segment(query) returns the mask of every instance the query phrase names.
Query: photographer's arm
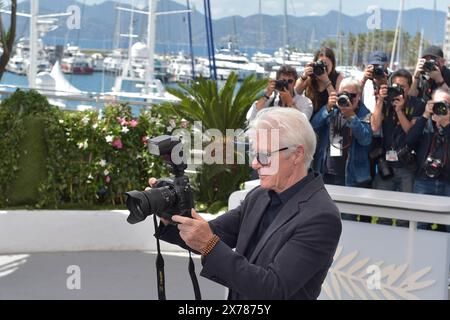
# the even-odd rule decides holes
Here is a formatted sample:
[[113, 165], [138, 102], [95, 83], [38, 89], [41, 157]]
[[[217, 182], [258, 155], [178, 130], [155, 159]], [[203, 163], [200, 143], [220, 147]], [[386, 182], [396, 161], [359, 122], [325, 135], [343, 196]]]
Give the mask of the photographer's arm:
[[361, 120], [357, 117], [353, 117], [349, 123], [348, 122], [348, 127], [352, 129], [352, 134], [359, 144], [365, 146], [371, 144], [373, 134], [369, 118], [371, 114], [368, 114], [366, 119]]
[[371, 116], [370, 122], [372, 130], [375, 133], [379, 132], [381, 128], [382, 122], [384, 117], [383, 112], [384, 99], [387, 95], [387, 87], [386, 85], [382, 85], [380, 89], [378, 99], [377, 97], [376, 102], [374, 110]]

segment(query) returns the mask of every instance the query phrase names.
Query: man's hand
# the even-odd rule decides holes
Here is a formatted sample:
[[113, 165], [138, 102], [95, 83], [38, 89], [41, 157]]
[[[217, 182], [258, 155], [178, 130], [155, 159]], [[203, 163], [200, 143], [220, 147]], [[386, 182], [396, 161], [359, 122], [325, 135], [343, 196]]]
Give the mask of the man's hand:
[[202, 218], [193, 208], [191, 214], [192, 218], [176, 215], [172, 216], [172, 221], [177, 222], [180, 236], [187, 245], [194, 250], [199, 251], [206, 247], [206, 246], [213, 236], [213, 233], [207, 221]]
[[395, 110], [397, 113], [402, 112], [405, 106], [405, 100], [402, 94], [401, 96], [395, 97], [391, 103], [393, 107], [394, 105]]
[[386, 84], [382, 84], [384, 85], [381, 85], [378, 93], [378, 97], [382, 99], [384, 99], [388, 97], [388, 86]]
[[434, 106], [434, 102], [430, 100], [430, 101], [427, 102], [424, 113], [423, 112], [423, 117], [427, 119], [429, 119], [432, 114], [433, 106]]
[[266, 94], [269, 98], [272, 95], [275, 90], [276, 84], [276, 80], [270, 79], [269, 78], [269, 83], [265, 91], [265, 96]]
[[337, 94], [336, 92], [332, 92], [329, 96], [328, 100], [327, 107], [328, 112], [332, 112], [331, 111], [337, 104]]
[[289, 106], [287, 107], [292, 107], [294, 106], [294, 102], [293, 98], [291, 94], [288, 90], [284, 89], [283, 91], [279, 91], [280, 97], [284, 105]]
[[414, 76], [414, 78], [419, 78], [424, 71], [423, 68], [424, 64], [426, 60], [422, 58], [423, 59], [419, 59], [415, 69]]
[[373, 74], [374, 66], [372, 65], [368, 65], [366, 69], [364, 71], [364, 78], [362, 78], [366, 81], [367, 80], [372, 80], [373, 78]]
[[437, 65], [436, 67], [435, 65], [435, 70], [434, 70], [429, 74], [431, 79], [435, 82], [439, 84], [444, 82], [444, 79], [440, 70]]
[[351, 117], [356, 115], [353, 109], [349, 106], [350, 107], [338, 107], [342, 115], [345, 119], [347, 119]]

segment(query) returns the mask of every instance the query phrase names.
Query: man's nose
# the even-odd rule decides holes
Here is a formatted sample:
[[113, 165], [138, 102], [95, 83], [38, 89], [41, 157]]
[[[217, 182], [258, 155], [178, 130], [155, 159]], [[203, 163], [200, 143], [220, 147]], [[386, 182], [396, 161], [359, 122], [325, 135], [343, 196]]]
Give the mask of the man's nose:
[[254, 170], [257, 170], [261, 168], [262, 167], [260, 163], [258, 161], [256, 157], [254, 157], [252, 161], [251, 166]]

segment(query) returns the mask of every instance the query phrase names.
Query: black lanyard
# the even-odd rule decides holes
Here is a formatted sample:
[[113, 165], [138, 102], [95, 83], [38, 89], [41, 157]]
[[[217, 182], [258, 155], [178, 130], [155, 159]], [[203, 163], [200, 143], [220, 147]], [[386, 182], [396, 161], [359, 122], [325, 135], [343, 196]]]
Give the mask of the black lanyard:
[[[160, 228], [157, 224], [156, 215], [153, 213], [155, 232], [155, 236], [157, 243], [157, 256], [156, 260], [157, 278], [158, 300], [166, 300], [165, 287], [165, 282], [164, 261], [160, 249], [160, 244], [159, 240], [160, 234]], [[190, 249], [189, 251], [189, 262], [188, 269], [192, 284], [194, 290], [195, 300], [201, 300], [201, 294], [200, 289], [196, 275], [195, 270], [195, 266], [192, 257]]]

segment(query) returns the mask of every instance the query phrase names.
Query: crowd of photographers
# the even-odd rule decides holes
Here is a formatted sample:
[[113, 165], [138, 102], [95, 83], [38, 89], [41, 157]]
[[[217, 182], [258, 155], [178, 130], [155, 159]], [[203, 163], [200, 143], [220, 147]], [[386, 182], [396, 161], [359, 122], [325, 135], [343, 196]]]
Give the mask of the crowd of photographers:
[[[287, 66], [282, 66], [277, 73], [276, 79], [270, 81], [263, 96], [250, 109], [248, 119], [252, 120], [261, 108], [278, 107], [293, 107], [303, 112], [310, 121], [317, 135], [318, 142], [312, 167], [323, 175], [325, 183], [339, 185], [444, 196], [450, 196], [450, 70], [446, 67], [443, 52], [439, 47], [431, 46], [425, 50], [413, 73], [403, 69], [392, 72], [388, 68], [388, 55], [378, 51], [371, 54], [362, 80], [346, 78], [336, 70], [336, 60], [333, 51], [327, 47], [318, 51], [313, 61], [305, 67], [303, 74], [299, 76], [294, 68]], [[389, 219], [378, 219], [378, 223], [406, 226], [407, 221], [393, 221]], [[421, 228], [446, 229], [442, 226], [433, 226], [422, 224]]]

